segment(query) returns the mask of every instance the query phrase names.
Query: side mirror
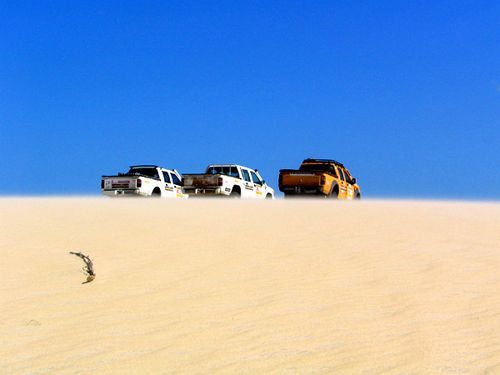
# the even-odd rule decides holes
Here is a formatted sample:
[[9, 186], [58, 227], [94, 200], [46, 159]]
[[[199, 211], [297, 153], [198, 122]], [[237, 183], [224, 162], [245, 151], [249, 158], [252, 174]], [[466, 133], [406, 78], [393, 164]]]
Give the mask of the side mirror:
[[351, 183], [351, 184], [355, 185], [353, 184], [356, 184], [356, 180], [357, 182], [356, 178], [352, 178]]
[[265, 179], [264, 181], [263, 179], [261, 182], [261, 185], [265, 185], [266, 183]]

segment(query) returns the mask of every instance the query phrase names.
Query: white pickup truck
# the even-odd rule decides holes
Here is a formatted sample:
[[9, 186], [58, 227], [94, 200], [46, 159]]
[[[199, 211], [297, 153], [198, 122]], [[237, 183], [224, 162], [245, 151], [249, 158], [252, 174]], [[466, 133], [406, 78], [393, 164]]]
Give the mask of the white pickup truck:
[[212, 195], [230, 196], [240, 198], [251, 198], [274, 199], [274, 191], [262, 178], [257, 170], [234, 164], [212, 164], [207, 167], [205, 174], [183, 174], [183, 185], [185, 193], [191, 196]]
[[112, 176], [102, 176], [101, 185], [101, 190], [104, 195], [109, 196], [148, 196], [166, 198], [187, 198], [188, 196], [184, 193], [181, 185], [182, 177], [176, 170], [171, 170], [152, 165], [138, 165], [136, 166], [131, 166], [128, 172]]

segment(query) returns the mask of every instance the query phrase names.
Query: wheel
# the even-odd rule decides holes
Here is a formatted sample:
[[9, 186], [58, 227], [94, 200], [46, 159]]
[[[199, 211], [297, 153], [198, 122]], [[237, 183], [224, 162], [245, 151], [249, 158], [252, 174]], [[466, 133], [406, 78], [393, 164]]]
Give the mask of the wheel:
[[331, 189], [329, 197], [333, 199], [338, 199], [339, 192], [339, 188], [337, 184], [333, 184]]
[[267, 194], [266, 197], [266, 199], [272, 199], [272, 195], [271, 194]]
[[230, 194], [230, 197], [235, 198], [241, 198], [241, 191], [239, 187], [240, 186], [234, 186]]
[[151, 197], [156, 198], [160, 198], [161, 196], [161, 192], [159, 188], [155, 188], [152, 193], [151, 196]]
[[361, 199], [361, 195], [359, 191], [358, 190], [355, 194], [354, 200], [355, 198], [355, 200], [359, 200]]

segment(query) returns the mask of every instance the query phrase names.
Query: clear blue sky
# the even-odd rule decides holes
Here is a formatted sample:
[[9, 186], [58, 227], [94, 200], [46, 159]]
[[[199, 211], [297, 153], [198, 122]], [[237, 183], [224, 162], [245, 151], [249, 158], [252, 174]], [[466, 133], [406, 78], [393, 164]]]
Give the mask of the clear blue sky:
[[500, 199], [500, 4], [495, 1], [378, 1], [343, 1], [115, 1], [1, 1], [0, 12], [0, 166], [3, 173], [0, 194], [99, 194], [100, 174], [112, 174], [136, 163], [157, 164], [187, 172], [199, 172], [210, 162], [234, 162], [260, 169], [267, 181], [276, 188], [279, 168], [296, 168], [305, 157], [333, 158], [345, 163], [359, 181], [366, 197], [396, 197]]

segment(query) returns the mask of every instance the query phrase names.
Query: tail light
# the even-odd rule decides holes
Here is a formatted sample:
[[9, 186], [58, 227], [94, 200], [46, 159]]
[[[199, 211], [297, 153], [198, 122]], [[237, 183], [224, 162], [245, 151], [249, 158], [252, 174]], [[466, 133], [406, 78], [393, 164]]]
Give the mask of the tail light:
[[320, 185], [324, 185], [326, 182], [326, 178], [323, 174], [322, 176], [321, 174]]
[[223, 179], [224, 178], [220, 177], [218, 179], [218, 186], [223, 186]]
[[101, 180], [101, 189], [104, 189], [104, 180]]
[[141, 179], [137, 179], [137, 183], [136, 184], [137, 188], [140, 188], [142, 185], [142, 180]]

